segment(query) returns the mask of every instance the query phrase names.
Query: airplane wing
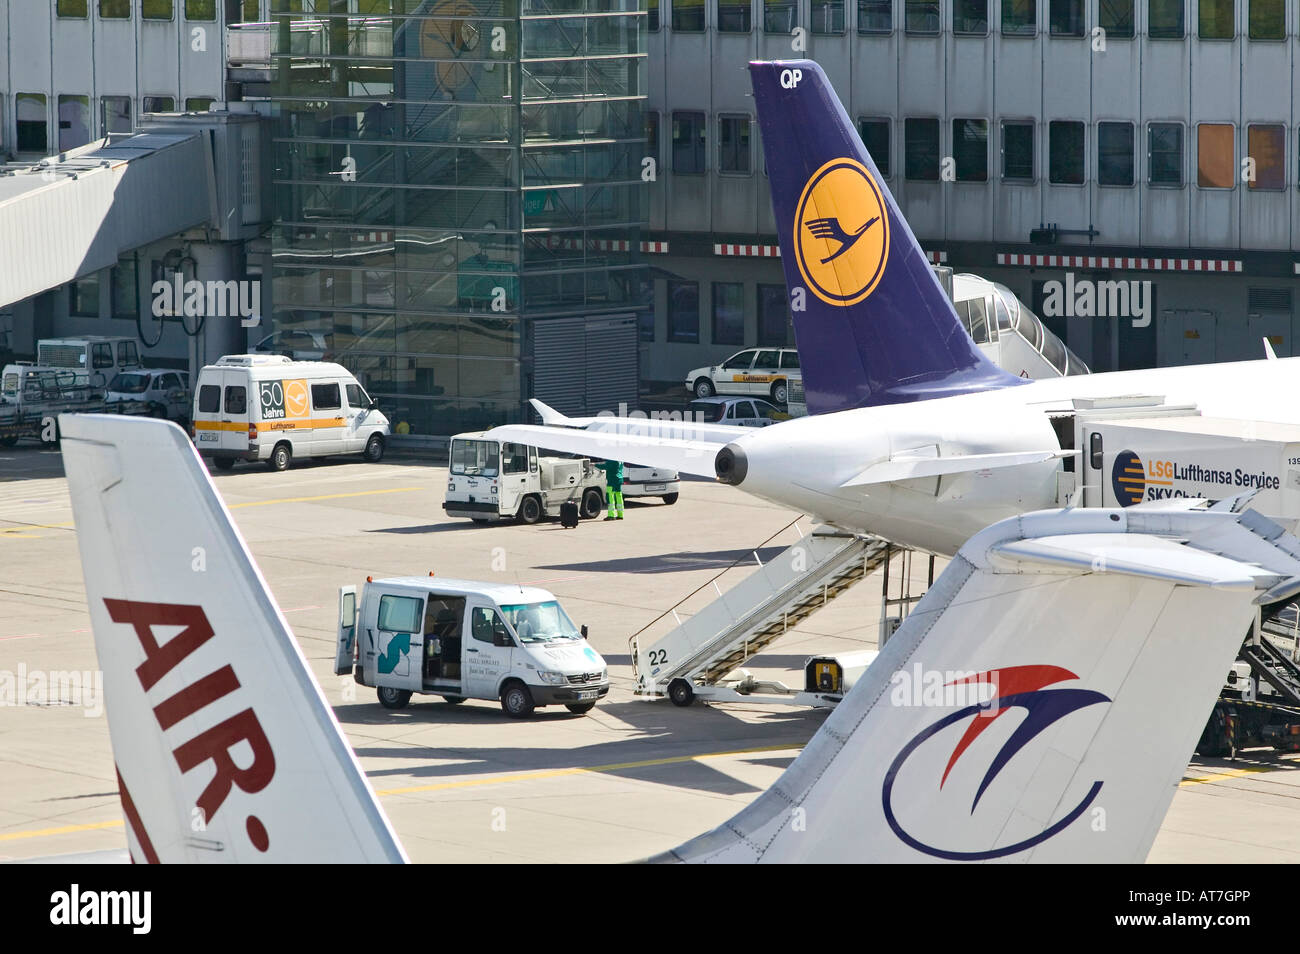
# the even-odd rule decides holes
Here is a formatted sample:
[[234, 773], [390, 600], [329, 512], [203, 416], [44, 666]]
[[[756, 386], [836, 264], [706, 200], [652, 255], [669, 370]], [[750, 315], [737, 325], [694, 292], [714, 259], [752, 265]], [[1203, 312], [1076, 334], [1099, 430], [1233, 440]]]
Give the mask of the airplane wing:
[[1257, 595], [1300, 587], [1300, 541], [1256, 513], [1133, 509], [1036, 512], [999, 522], [969, 540], [810, 743], [770, 790], [721, 827], [653, 860], [675, 862], [906, 862], [929, 861], [1139, 862], [1144, 860], [1253, 615]]
[[107, 714], [131, 856], [137, 862], [403, 862], [406, 858], [263, 578], [189, 439], [176, 424], [118, 415], [60, 415], [62, 446], [99, 665], [103, 669]]

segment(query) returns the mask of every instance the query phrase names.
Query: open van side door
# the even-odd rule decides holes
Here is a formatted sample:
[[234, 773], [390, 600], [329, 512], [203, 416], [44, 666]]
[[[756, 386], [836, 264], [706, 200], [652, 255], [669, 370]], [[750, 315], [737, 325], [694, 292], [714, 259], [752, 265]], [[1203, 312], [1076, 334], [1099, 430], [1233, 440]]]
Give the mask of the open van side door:
[[350, 585], [339, 588], [338, 632], [335, 665], [335, 675], [346, 675], [352, 672], [357, 630], [356, 586]]

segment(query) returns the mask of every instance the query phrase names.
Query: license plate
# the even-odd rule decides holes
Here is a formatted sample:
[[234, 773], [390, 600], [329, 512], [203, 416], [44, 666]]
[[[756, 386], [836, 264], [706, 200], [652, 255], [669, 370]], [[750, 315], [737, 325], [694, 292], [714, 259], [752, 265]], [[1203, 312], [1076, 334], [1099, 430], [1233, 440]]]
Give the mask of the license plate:
[[200, 432], [199, 437], [200, 442], [217, 442], [219, 439], [219, 435], [214, 432]]
[[578, 691], [576, 697], [580, 700], [592, 700], [598, 698], [598, 692], [594, 690]]
[[666, 491], [666, 484], [647, 484], [645, 489], [649, 492], [659, 492]]

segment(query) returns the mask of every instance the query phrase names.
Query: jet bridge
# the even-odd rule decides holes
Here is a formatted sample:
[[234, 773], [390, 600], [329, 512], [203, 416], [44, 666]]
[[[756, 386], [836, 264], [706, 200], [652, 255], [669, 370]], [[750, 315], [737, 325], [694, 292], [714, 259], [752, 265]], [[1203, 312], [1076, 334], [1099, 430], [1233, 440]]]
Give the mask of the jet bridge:
[[[639, 694], [653, 699], [666, 694], [676, 705], [689, 705], [695, 698], [821, 706], [835, 705], [840, 695], [807, 691], [797, 692], [777, 683], [758, 683], [747, 677], [738, 682], [726, 677], [797, 624], [881, 567], [892, 547], [881, 538], [819, 526], [806, 535], [795, 520], [755, 549], [751, 554], [721, 572], [630, 638], [629, 645]], [[765, 545], [794, 529], [800, 539], [765, 563], [760, 553]], [[724, 592], [718, 582], [726, 575], [754, 564], [758, 567]], [[712, 597], [698, 612], [691, 609]]]

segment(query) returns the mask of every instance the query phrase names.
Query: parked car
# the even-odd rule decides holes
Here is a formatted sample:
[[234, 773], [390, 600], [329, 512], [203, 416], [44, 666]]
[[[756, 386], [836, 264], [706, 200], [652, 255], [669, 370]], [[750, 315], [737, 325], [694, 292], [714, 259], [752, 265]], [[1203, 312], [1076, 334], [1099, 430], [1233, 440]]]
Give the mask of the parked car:
[[798, 351], [792, 348], [750, 349], [736, 353], [716, 366], [693, 369], [685, 378], [685, 388], [699, 399], [721, 394], [756, 394], [768, 396], [777, 404], [786, 404], [788, 397], [787, 380], [801, 379]]
[[191, 396], [188, 372], [163, 369], [143, 369], [120, 372], [109, 382], [105, 397], [107, 404], [135, 402], [145, 405], [149, 415], [174, 421], [186, 421], [189, 417]]
[[767, 401], [760, 399], [751, 399], [713, 397], [693, 400], [688, 407], [689, 419], [702, 423], [716, 423], [736, 426], [761, 427], [789, 419], [790, 415]]

